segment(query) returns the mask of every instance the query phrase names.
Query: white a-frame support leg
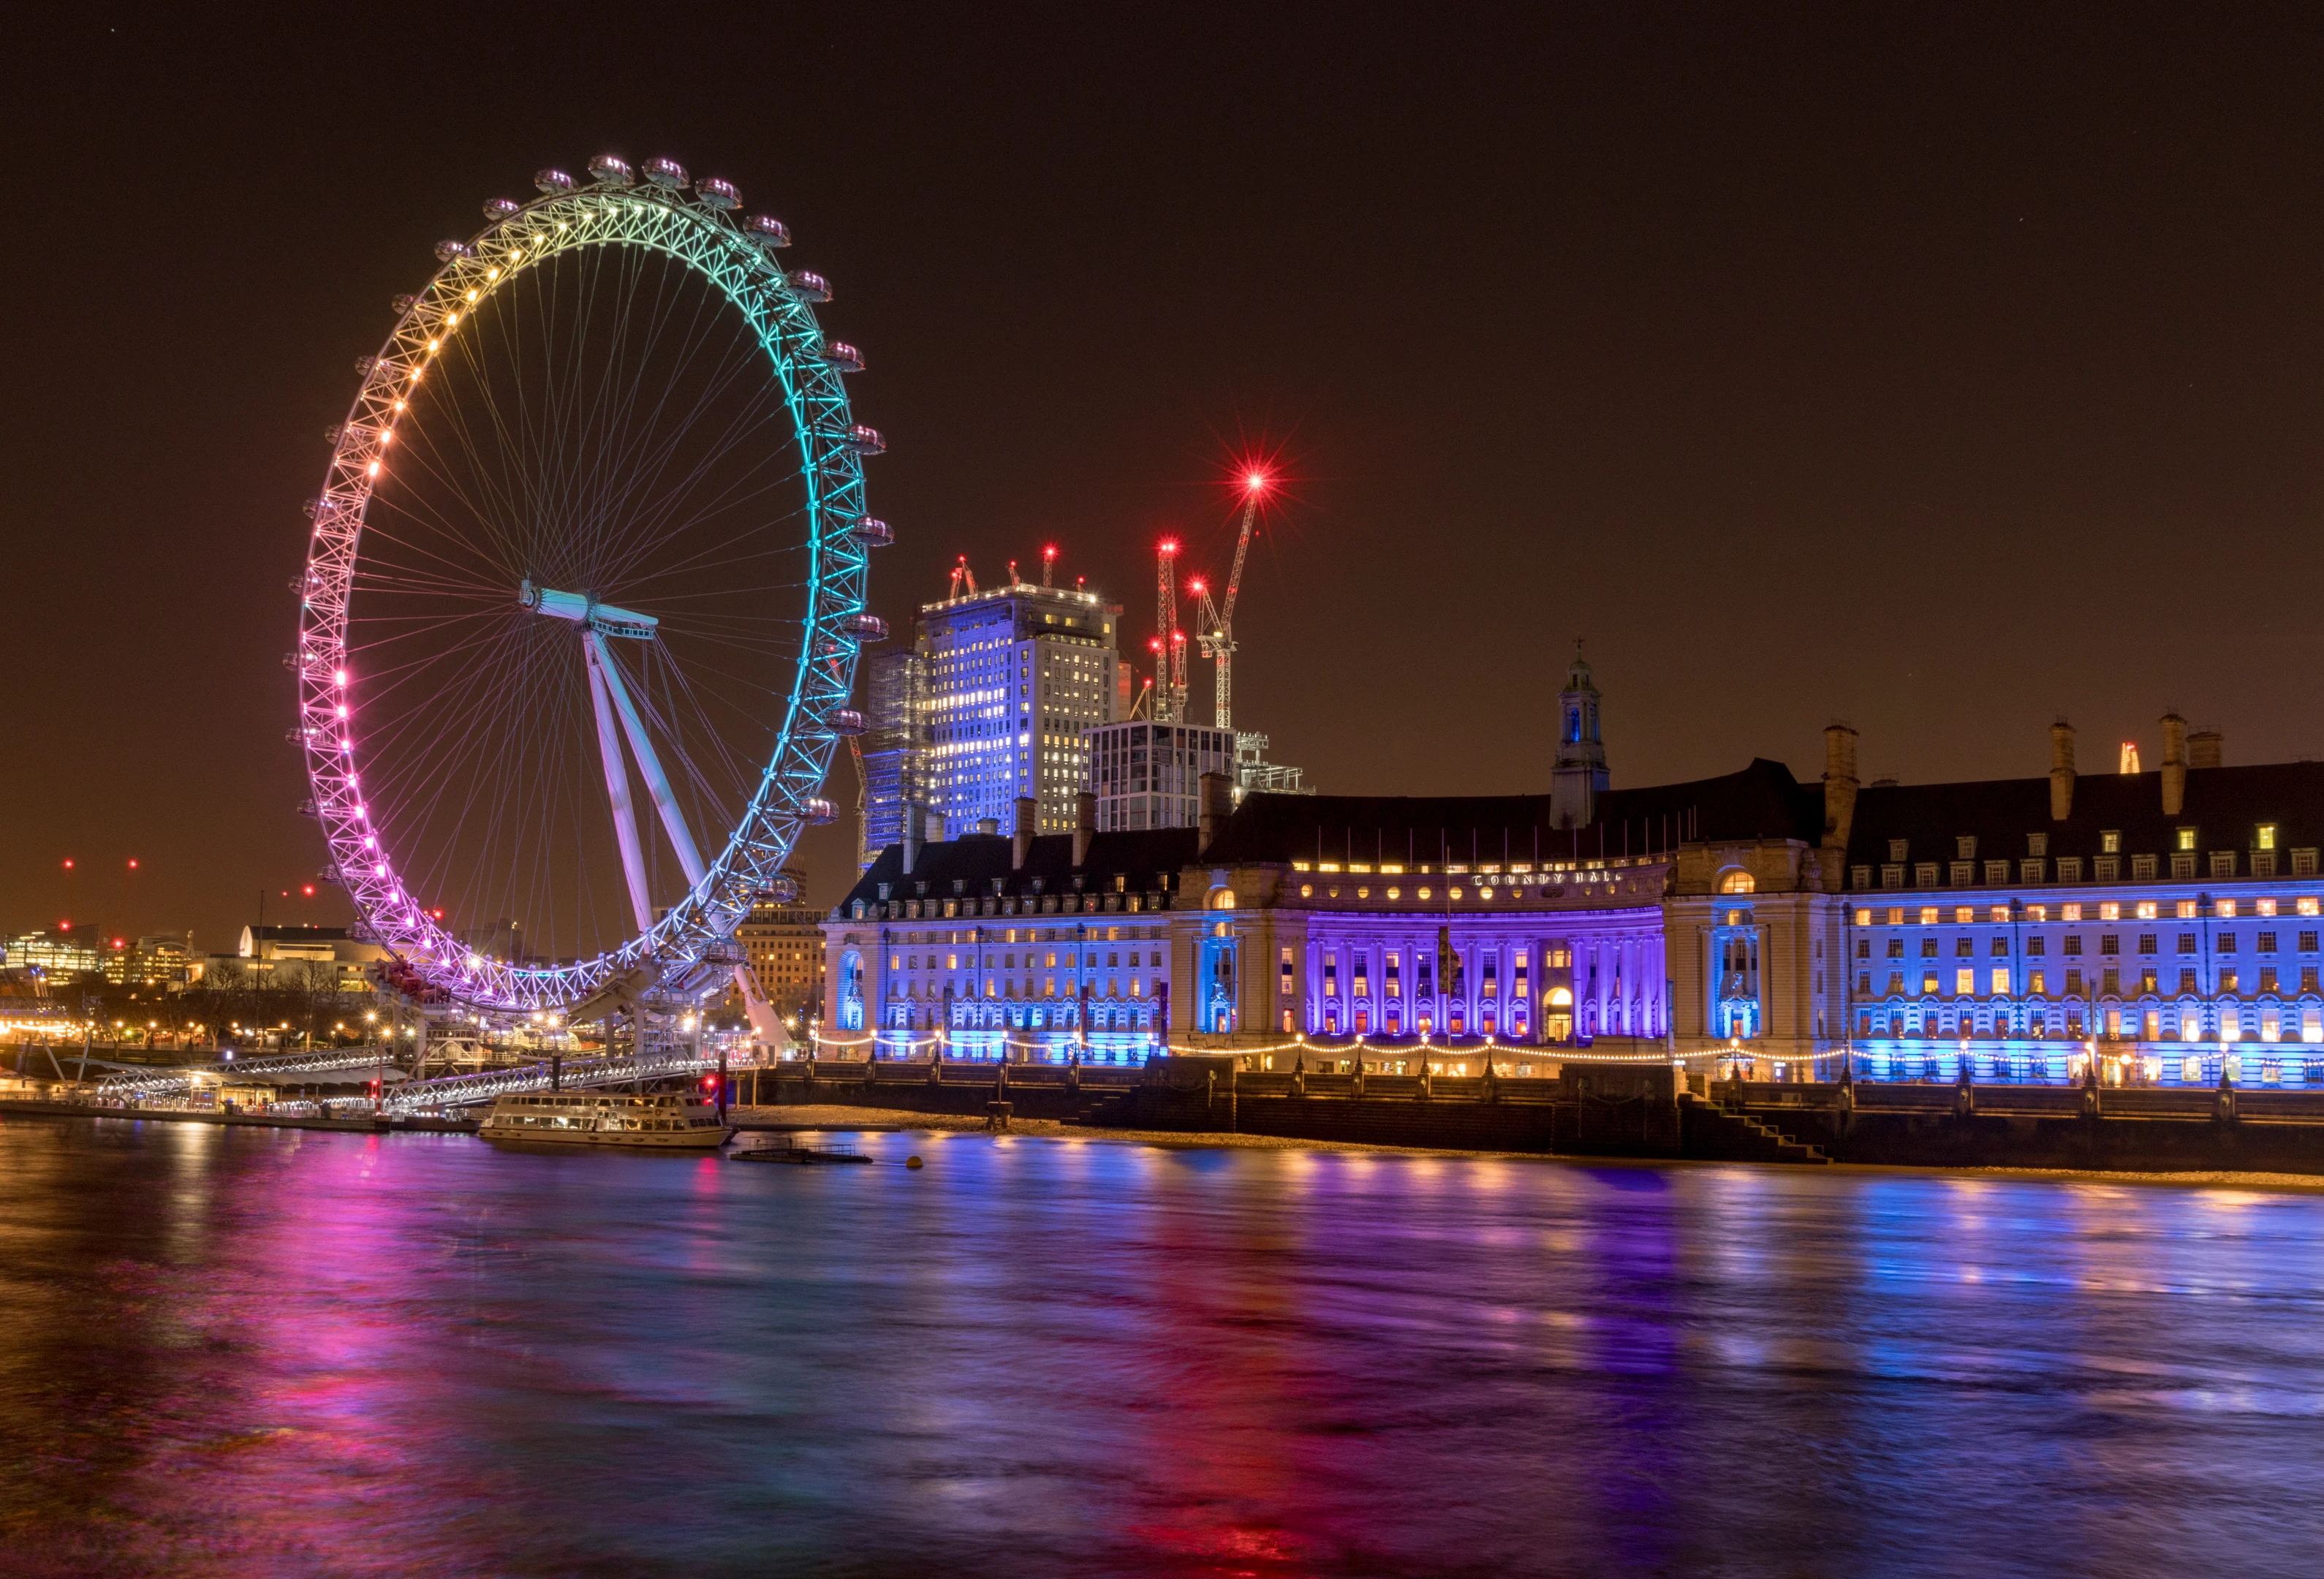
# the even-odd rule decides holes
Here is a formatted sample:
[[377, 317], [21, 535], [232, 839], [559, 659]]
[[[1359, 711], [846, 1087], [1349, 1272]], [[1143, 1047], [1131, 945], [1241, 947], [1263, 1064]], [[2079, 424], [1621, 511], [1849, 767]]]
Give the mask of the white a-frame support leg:
[[[698, 885], [707, 873], [650, 739], [601, 634], [592, 628], [586, 636], [591, 646], [592, 682], [608, 691], [655, 805], [690, 885]], [[757, 1039], [771, 1050], [779, 1050], [787, 1043], [780, 1022], [761, 993], [747, 964], [734, 967], [734, 979]], [[611, 753], [609, 775], [618, 768], [618, 750], [611, 745], [603, 698], [598, 701], [601, 740]], [[632, 878], [632, 895], [643, 896], [642, 870]], [[627, 816], [625, 777], [617, 800], [619, 815]], [[641, 930], [650, 924], [650, 913], [641, 914]], [[632, 844], [636, 838], [633, 819], [629, 824]], [[637, 902], [644, 912], [646, 903], [641, 896]]]
[[609, 706], [607, 667], [601, 662], [601, 641], [594, 632], [585, 633], [584, 647], [602, 760], [623, 871], [632, 904], [633, 917], [641, 934], [651, 928], [653, 919], [644, 871], [642, 852], [613, 712]]
[[603, 677], [649, 790], [689, 884], [699, 884], [706, 870], [676, 802], [668, 780], [601, 633], [592, 628], [586, 638], [592, 645], [596, 669]]

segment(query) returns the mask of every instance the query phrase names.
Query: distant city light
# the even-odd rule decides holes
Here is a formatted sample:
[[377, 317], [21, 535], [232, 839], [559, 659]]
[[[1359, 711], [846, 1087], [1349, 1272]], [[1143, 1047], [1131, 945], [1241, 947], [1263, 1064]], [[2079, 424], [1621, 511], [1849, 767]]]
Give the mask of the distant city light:
[[66, 858], [62, 863], [64, 870], [72, 870], [75, 866], [75, 863], [73, 859], [69, 858]]

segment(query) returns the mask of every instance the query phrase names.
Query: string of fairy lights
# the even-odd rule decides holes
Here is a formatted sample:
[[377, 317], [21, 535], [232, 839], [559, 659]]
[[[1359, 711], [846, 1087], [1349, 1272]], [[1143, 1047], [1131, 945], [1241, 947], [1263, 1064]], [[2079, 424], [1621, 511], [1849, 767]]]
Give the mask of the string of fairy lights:
[[[1379, 1045], [1360, 1035], [1336, 1042], [1313, 1039], [1296, 1032], [1290, 1039], [1272, 1043], [1224, 1048], [1171, 1042], [1159, 1043], [1154, 1050], [1171, 1056], [1268, 1057], [1313, 1053], [1323, 1057], [1426, 1058], [1434, 1064], [1485, 1058], [1530, 1063], [1545, 1061], [1636, 1065], [1683, 1064], [1687, 1060], [1665, 1051], [1638, 1052], [1600, 1051], [1590, 1048], [1565, 1048], [1509, 1044], [1490, 1037], [1457, 1048], [1431, 1044], [1424, 1039], [1416, 1045]], [[850, 1050], [872, 1047], [901, 1061], [914, 1060], [933, 1049], [944, 1049], [958, 1042], [980, 1048], [1006, 1048], [1055, 1061], [1058, 1042], [971, 1034], [956, 1039], [942, 1031], [926, 1036], [896, 1036], [869, 1033], [853, 1038], [819, 1033], [813, 1039], [818, 1056], [825, 1048]], [[1697, 1057], [1730, 1056], [1724, 1048]], [[1087, 1049], [1076, 1042], [1071, 1046], [1076, 1056]]]

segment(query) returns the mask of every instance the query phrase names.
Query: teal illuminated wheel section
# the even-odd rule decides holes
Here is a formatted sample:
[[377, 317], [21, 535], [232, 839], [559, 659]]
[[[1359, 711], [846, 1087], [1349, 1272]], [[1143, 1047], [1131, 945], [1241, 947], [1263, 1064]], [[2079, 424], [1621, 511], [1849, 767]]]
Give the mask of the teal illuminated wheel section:
[[532, 202], [490, 202], [483, 230], [436, 247], [438, 269], [397, 313], [332, 444], [300, 594], [297, 731], [331, 865], [368, 932], [419, 985], [474, 1006], [512, 1011], [558, 1010], [604, 991], [697, 990], [737, 968], [731, 934], [756, 899], [776, 891], [803, 826], [834, 816], [822, 788], [838, 741], [863, 725], [848, 704], [860, 647], [886, 633], [863, 606], [867, 550], [890, 536], [866, 512], [862, 463], [883, 445], [852, 416], [844, 381], [863, 361], [817, 323], [829, 284], [778, 261], [789, 235], [770, 216], [742, 217], [734, 188], [657, 159], [641, 170], [601, 156], [586, 181], [544, 170]]

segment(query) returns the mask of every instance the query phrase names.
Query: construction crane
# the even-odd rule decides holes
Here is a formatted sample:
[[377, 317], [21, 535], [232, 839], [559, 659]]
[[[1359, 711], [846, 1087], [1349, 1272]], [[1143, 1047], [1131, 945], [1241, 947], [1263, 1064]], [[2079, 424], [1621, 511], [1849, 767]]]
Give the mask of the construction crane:
[[1200, 651], [1214, 663], [1214, 724], [1221, 730], [1231, 729], [1231, 659], [1236, 647], [1232, 635], [1232, 616], [1255, 522], [1256, 509], [1267, 488], [1267, 477], [1259, 470], [1246, 474], [1244, 489], [1246, 499], [1231, 571], [1222, 600], [1215, 605], [1206, 586], [1198, 581], [1189, 585], [1200, 596], [1203, 624], [1208, 628], [1199, 637]]
[[855, 807], [857, 833], [857, 863], [859, 872], [868, 871], [874, 860], [868, 841], [868, 781], [860, 737], [849, 735], [846, 742], [853, 760], [856, 783]]
[[1185, 720], [1187, 687], [1185, 634], [1177, 623], [1177, 602], [1175, 586], [1175, 563], [1181, 545], [1174, 539], [1164, 539], [1157, 546], [1157, 668], [1154, 716], [1157, 722], [1177, 723]]
[[973, 597], [978, 595], [978, 585], [964, 555], [961, 555], [952, 571], [948, 599], [956, 599], [961, 596], [964, 584], [968, 596]]

